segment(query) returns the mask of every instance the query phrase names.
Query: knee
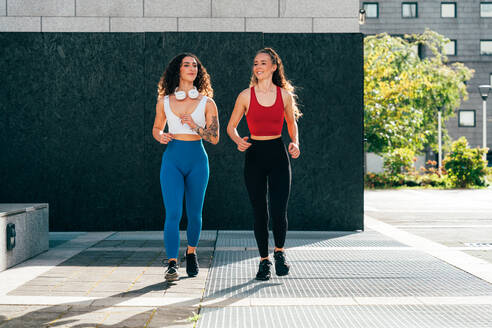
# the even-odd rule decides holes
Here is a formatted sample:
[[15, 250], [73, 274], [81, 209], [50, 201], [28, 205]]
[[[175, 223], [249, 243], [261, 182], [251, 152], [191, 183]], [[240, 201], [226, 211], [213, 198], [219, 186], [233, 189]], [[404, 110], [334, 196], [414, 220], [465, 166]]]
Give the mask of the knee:
[[272, 215], [272, 219], [275, 224], [279, 225], [283, 225], [287, 224], [287, 216], [285, 212], [285, 211], [281, 212], [276, 214], [277, 215]]
[[177, 211], [166, 211], [165, 222], [165, 227], [167, 228], [169, 227], [170, 228], [178, 226], [179, 228], [179, 224], [181, 217], [181, 213], [180, 213]]
[[256, 217], [254, 223], [254, 227], [257, 228], [264, 228], [268, 229], [268, 217], [266, 216], [264, 217]]
[[200, 227], [202, 223], [202, 218], [201, 214], [187, 214], [188, 226], [196, 227]]

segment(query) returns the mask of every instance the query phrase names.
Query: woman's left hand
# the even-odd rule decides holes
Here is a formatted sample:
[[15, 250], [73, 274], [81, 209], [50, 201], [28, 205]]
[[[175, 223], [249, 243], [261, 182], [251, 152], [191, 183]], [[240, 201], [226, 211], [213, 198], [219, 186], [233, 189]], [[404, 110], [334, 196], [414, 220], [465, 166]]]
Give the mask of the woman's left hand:
[[290, 152], [291, 157], [295, 159], [299, 157], [300, 156], [300, 152], [299, 147], [296, 143], [291, 142], [289, 145], [288, 150], [289, 154]]
[[186, 124], [193, 130], [197, 127], [196, 123], [193, 120], [190, 114], [183, 114], [179, 117], [181, 118], [181, 122], [182, 124]]

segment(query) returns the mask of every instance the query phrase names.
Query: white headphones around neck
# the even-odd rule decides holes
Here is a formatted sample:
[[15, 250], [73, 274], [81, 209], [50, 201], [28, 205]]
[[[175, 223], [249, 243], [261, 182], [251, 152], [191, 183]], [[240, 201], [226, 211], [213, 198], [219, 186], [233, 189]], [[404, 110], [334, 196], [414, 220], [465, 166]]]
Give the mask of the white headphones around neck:
[[177, 100], [184, 100], [188, 94], [188, 96], [189, 98], [194, 99], [198, 98], [199, 94], [198, 90], [197, 89], [195, 85], [193, 88], [194, 89], [189, 90], [188, 93], [187, 93], [184, 91], [178, 91], [178, 86], [175, 90], [174, 94]]

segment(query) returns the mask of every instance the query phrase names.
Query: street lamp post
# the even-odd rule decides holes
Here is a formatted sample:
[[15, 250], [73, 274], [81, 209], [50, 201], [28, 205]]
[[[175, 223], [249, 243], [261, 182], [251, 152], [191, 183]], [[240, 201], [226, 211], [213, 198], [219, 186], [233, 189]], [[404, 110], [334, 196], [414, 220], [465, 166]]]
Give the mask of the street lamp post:
[[438, 170], [439, 174], [441, 174], [442, 158], [442, 139], [441, 118], [441, 112], [442, 108], [440, 105], [438, 108]]
[[[486, 104], [488, 96], [489, 93], [491, 89], [491, 85], [479, 85], [478, 88], [483, 101], [483, 141], [483, 148], [487, 148], [487, 121]], [[485, 155], [484, 154], [486, 160], [486, 153]]]
[[365, 9], [361, 8], [359, 11], [359, 23], [360, 25], [364, 25], [366, 21], [366, 13]]

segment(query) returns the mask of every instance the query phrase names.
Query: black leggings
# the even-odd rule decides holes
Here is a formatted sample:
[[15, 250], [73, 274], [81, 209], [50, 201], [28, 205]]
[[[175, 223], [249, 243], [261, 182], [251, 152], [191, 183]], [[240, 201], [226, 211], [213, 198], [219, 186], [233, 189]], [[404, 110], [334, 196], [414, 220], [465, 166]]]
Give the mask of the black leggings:
[[[254, 226], [254, 231], [259, 251], [261, 257], [268, 257], [268, 228], [269, 216], [267, 204], [270, 203], [270, 212], [273, 219], [273, 231], [275, 246], [279, 248], [283, 248], [285, 241], [287, 226], [287, 206], [290, 192], [291, 180], [291, 171], [290, 162], [285, 145], [283, 143], [281, 138], [263, 141], [255, 140], [251, 140], [252, 145], [246, 150], [244, 174], [249, 197], [252, 204], [255, 219]], [[268, 187], [269, 202], [267, 202], [267, 189]]]

